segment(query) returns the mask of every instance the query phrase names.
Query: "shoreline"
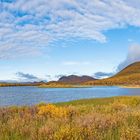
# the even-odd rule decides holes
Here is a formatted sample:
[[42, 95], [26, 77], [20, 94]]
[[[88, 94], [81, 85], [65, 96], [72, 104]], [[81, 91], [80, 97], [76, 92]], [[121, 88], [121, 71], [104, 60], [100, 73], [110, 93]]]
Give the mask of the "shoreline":
[[140, 85], [88, 85], [90, 86], [86, 85], [78, 85], [80, 86], [76, 85], [70, 85], [62, 86], [58, 85], [57, 87], [57, 85], [55, 86], [51, 85], [53, 86], [49, 85], [49, 86], [44, 85], [46, 86], [42, 85], [44, 86], [39, 85], [41, 86], [31, 85], [3, 85], [5, 86], [1, 85], [3, 86], [0, 85], [0, 87], [30, 87], [28, 86], [32, 87], [30, 86], [41, 88], [87, 88], [102, 87], [113, 87], [128, 88], [140, 88]]
[[127, 85], [129, 86], [125, 85], [127, 86], [120, 86], [118, 87], [125, 88], [140, 88], [140, 85]]
[[40, 88], [88, 88], [101, 87], [114, 87], [127, 88], [140, 88], [140, 85], [88, 85], [90, 86], [86, 85], [81, 85], [79, 86], [73, 85], [69, 86], [37, 86]]
[[28, 105], [23, 104], [25, 105], [3, 105], [5, 106], [1, 105], [3, 106], [0, 105], [0, 109], [3, 108], [10, 108], [15, 107], [20, 108], [25, 107], [29, 108], [28, 107], [40, 106], [50, 104], [52, 104], [60, 106], [63, 105], [61, 106], [66, 105], [66, 106], [69, 105], [77, 105], [82, 104], [80, 105], [87, 104], [92, 104], [90, 103], [95, 104], [99, 104], [105, 102], [103, 101], [108, 101], [104, 103], [108, 104], [108, 102], [120, 99], [131, 99], [136, 98], [140, 99], [140, 96], [136, 95], [127, 95], [129, 96], [125, 95], [119, 95], [121, 96], [116, 96], [104, 97], [88, 98], [84, 98], [71, 100], [67, 101], [55, 102], [40, 102], [36, 104]]

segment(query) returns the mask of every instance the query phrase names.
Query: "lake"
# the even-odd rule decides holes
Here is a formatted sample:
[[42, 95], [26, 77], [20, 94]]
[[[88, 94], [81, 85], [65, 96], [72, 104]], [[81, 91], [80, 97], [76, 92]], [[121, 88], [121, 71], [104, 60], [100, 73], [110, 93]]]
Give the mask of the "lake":
[[128, 88], [110, 87], [100, 87], [82, 88], [47, 88], [29, 87], [0, 87], [0, 106], [4, 106], [21, 105], [32, 105], [37, 104], [41, 102], [50, 103], [60, 102], [64, 102], [73, 100], [91, 98], [100, 98], [105, 97], [120, 96], [140, 95], [140, 89], [136, 88]]

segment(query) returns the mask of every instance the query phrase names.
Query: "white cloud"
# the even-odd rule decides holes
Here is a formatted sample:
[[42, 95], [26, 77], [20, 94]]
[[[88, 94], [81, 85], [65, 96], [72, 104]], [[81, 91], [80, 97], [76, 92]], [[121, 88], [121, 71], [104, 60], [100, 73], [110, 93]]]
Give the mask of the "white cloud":
[[140, 45], [136, 44], [132, 45], [129, 47], [129, 49], [128, 54], [126, 58], [123, 62], [119, 64], [118, 69], [118, 71], [122, 70], [122, 69], [130, 64], [135, 62], [140, 61]]
[[63, 62], [62, 64], [68, 66], [79, 66], [86, 65], [90, 65], [91, 63], [87, 61], [65, 61], [67, 62]]
[[[101, 42], [105, 42], [106, 38], [103, 32], [110, 29], [117, 28], [121, 28], [128, 25], [136, 26], [140, 27], [140, 19], [139, 17], [140, 13], [139, 2], [136, 0], [133, 1], [129, 0], [111, 0], [113, 1], [105, 0], [45, 0], [28, 0], [30, 1], [22, 0], [15, 0], [12, 2], [1, 2], [0, 6], [0, 51], [2, 47], [2, 49], [8, 53], [2, 55], [0, 52], [0, 57], [7, 57], [13, 56], [9, 53], [13, 49], [15, 53], [22, 54], [22, 55], [26, 54], [30, 52], [39, 51], [38, 48], [47, 46], [51, 43], [57, 40], [64, 38], [77, 37], [90, 39], [95, 40]], [[8, 48], [12, 48], [9, 51]], [[22, 52], [18, 51], [22, 49]]]

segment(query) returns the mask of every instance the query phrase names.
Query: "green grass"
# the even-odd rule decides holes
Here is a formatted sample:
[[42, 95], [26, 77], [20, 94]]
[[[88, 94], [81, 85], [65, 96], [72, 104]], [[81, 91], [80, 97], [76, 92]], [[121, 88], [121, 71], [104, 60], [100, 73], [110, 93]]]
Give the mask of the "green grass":
[[39, 105], [33, 106], [15, 107], [17, 106], [10, 107], [0, 108], [0, 140], [140, 140], [140, 96], [134, 96], [128, 97], [124, 96], [122, 97], [115, 97], [107, 98], [89, 99], [79, 100], [61, 103], [52, 104], [48, 104], [40, 103]]
[[[73, 106], [82, 105], [90, 105], [94, 106], [101, 105], [106, 105], [110, 103], [111, 103], [116, 99], [122, 98], [122, 97], [111, 97], [109, 98], [100, 98], [86, 99], [77, 100], [66, 102], [65, 102], [56, 103], [56, 105], [62, 106], [75, 105]], [[124, 98], [126, 97], [123, 97], [123, 99]]]

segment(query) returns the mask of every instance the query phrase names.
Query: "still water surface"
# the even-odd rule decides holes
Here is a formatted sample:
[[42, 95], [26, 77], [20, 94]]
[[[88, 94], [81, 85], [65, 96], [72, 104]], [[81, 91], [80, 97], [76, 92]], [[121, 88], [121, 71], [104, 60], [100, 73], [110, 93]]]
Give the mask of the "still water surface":
[[41, 102], [50, 103], [59, 102], [63, 102], [80, 99], [93, 98], [109, 97], [116, 96], [124, 96], [129, 95], [127, 96], [134, 95], [140, 95], [140, 89], [136, 88], [138, 89], [132, 88], [134, 89], [128, 88], [110, 87], [101, 87], [83, 88], [47, 88], [29, 87], [0, 87], [0, 106], [22, 105], [32, 105], [37, 104]]

